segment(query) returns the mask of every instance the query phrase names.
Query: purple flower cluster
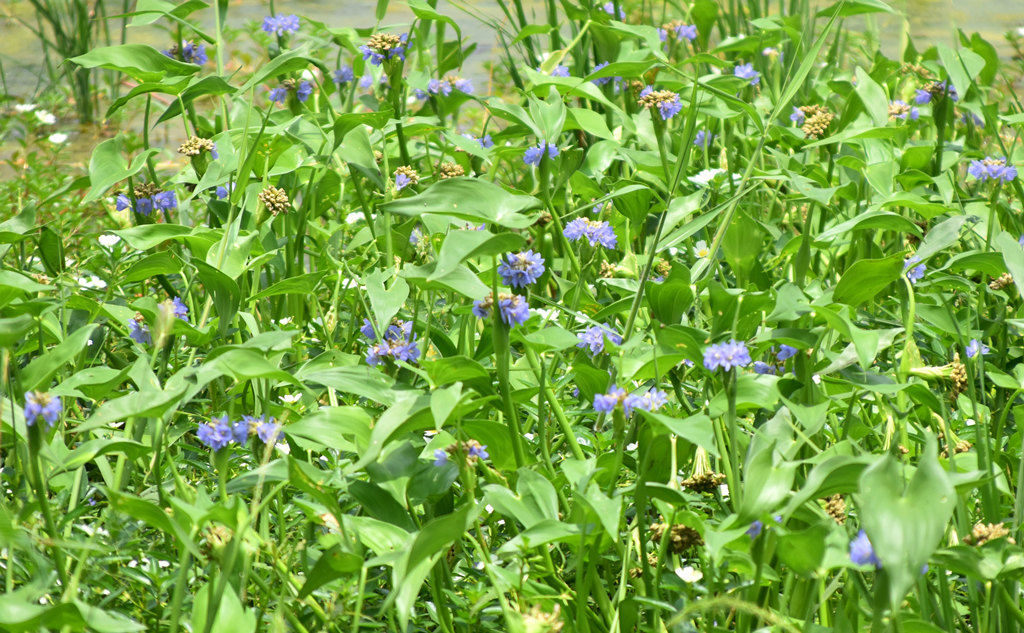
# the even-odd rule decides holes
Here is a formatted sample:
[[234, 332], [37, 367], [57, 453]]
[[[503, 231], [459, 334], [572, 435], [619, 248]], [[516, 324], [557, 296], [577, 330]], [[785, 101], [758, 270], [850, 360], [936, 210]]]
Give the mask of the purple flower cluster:
[[617, 238], [610, 224], [605, 221], [596, 221], [583, 218], [577, 218], [569, 223], [563, 232], [565, 237], [570, 241], [576, 241], [584, 237], [588, 240], [591, 246], [599, 245], [608, 249], [616, 248]]
[[707, 133], [703, 130], [699, 130], [695, 136], [694, 145], [703, 148], [709, 146], [713, 142], [717, 135]]
[[293, 14], [289, 15], [266, 16], [262, 24], [262, 30], [269, 35], [283, 36], [287, 33], [292, 32], [296, 32], [300, 29], [299, 17]]
[[[692, 41], [696, 40], [698, 36], [697, 28], [695, 25], [678, 24], [672, 27], [676, 41], [680, 41], [685, 38], [686, 39]], [[661, 41], [664, 42], [668, 40], [669, 32], [664, 28], [659, 28], [659, 36]]]
[[371, 37], [369, 45], [361, 45], [358, 50], [363, 53], [363, 61], [370, 61], [372, 65], [379, 65], [383, 62], [392, 60], [397, 57], [404, 62], [406, 58], [405, 53], [408, 40], [408, 32], [396, 37], [389, 34], [376, 34]]
[[917, 89], [915, 93], [914, 102], [918, 105], [922, 105], [930, 103], [935, 96], [940, 96], [946, 94], [948, 89], [948, 95], [953, 102], [959, 101], [958, 93], [955, 86], [947, 81], [942, 82], [933, 82], [929, 84], [923, 89]]
[[546, 151], [548, 157], [552, 160], [559, 155], [559, 151], [556, 145], [542, 140], [537, 146], [528, 148], [525, 152], [523, 158], [524, 163], [528, 165], [539, 165]]
[[640, 92], [639, 97], [640, 103], [646, 107], [656, 106], [663, 120], [667, 120], [679, 113], [682, 109], [682, 103], [677, 93], [664, 90], [655, 92], [652, 86], [648, 85]]
[[636, 409], [644, 410], [649, 412], [658, 410], [667, 403], [667, 394], [655, 387], [642, 394], [629, 394], [623, 389], [619, 387], [612, 387], [607, 394], [595, 394], [593, 406], [595, 410], [602, 413], [611, 413], [618, 404], [622, 404], [625, 415], [629, 416]]
[[354, 80], [354, 72], [352, 68], [346, 65], [339, 68], [333, 72], [332, 81], [336, 84], [341, 84], [351, 82]]
[[[558, 65], [551, 71], [550, 76], [555, 77], [567, 78], [571, 76], [570, 70], [567, 66], [563, 65]], [[543, 72], [539, 66], [537, 69], [538, 72]]]
[[212, 418], [209, 423], [200, 423], [197, 432], [197, 437], [199, 441], [209, 448], [215, 451], [221, 450], [233, 442], [241, 446], [245, 445], [250, 435], [256, 435], [263, 444], [275, 443], [280, 434], [281, 427], [272, 416], [268, 419], [265, 414], [259, 418], [248, 415], [243, 416], [242, 420], [232, 423], [227, 414], [218, 417]]
[[271, 90], [269, 94], [269, 99], [273, 102], [283, 104], [286, 100], [289, 91], [294, 90], [296, 97], [299, 102], [306, 102], [312, 94], [313, 90], [312, 84], [307, 81], [294, 82], [293, 80], [287, 80], [278, 87]]
[[[416, 335], [412, 333], [412, 322], [395, 319], [388, 327], [383, 336], [383, 340], [371, 346], [367, 354], [367, 363], [372, 366], [378, 365], [387, 358], [413, 363], [417, 362], [421, 352], [416, 341]], [[378, 341], [372, 324], [368, 319], [364, 319], [363, 325], [360, 329], [361, 333], [372, 341]]]
[[[614, 77], [605, 77], [594, 79], [591, 82], [599, 86], [604, 85], [614, 80], [617, 89], [623, 80], [621, 76], [616, 76]], [[594, 66], [593, 73], [601, 70], [609, 65], [609, 62], [603, 62]]]
[[[196, 44], [192, 41], [182, 42], [181, 49], [181, 55], [184, 62], [202, 66], [209, 62], [204, 44]], [[161, 51], [164, 55], [172, 59], [176, 58], [177, 50], [175, 46], [174, 48]]]
[[906, 120], [918, 120], [920, 114], [919, 110], [916, 106], [912, 106], [901, 100], [890, 101], [889, 111], [891, 117]]
[[1015, 166], [1008, 164], [1005, 158], [986, 157], [983, 161], [976, 160], [972, 161], [968, 169], [968, 173], [982, 183], [989, 179], [997, 180], [1001, 180], [1007, 183], [1012, 182], [1017, 176], [1017, 169]]
[[[511, 326], [520, 325], [530, 318], [530, 312], [526, 299], [518, 295], [498, 294], [498, 304], [503, 322]], [[494, 302], [492, 294], [484, 299], [475, 301], [472, 312], [479, 318], [484, 319], [490, 318]]]
[[176, 318], [183, 320], [187, 322], [189, 310], [180, 297], [174, 297], [172, 303], [173, 313]]
[[748, 366], [752, 361], [745, 343], [733, 339], [727, 342], [709, 346], [704, 353], [704, 364], [706, 369], [713, 371], [720, 369], [728, 371], [734, 368]]
[[911, 282], [915, 284], [925, 276], [926, 266], [924, 263], [918, 264], [920, 262], [920, 258], [916, 256], [912, 256], [905, 260], [904, 269], [906, 276]]
[[41, 415], [47, 426], [48, 431], [58, 421], [63, 410], [60, 396], [52, 396], [45, 392], [37, 391], [30, 391], [25, 393], [24, 418], [27, 426], [33, 426]]
[[530, 250], [519, 253], [508, 253], [503, 261], [499, 265], [497, 270], [502, 279], [502, 283], [508, 286], [523, 288], [536, 282], [545, 272], [544, 259], [541, 255]]
[[783, 362], [796, 355], [798, 351], [797, 349], [791, 346], [784, 344], [780, 344], [780, 351], [776, 355], [778, 361]]
[[136, 318], [129, 321], [129, 337], [140, 344], [152, 344], [152, 339], [148, 324], [137, 315]]
[[859, 565], [871, 565], [878, 569], [882, 569], [882, 564], [880, 560], [877, 556], [869, 539], [864, 530], [860, 530], [856, 538], [850, 542], [850, 558], [853, 563]]
[[578, 334], [579, 341], [576, 346], [579, 348], [589, 348], [591, 355], [601, 354], [604, 350], [605, 337], [616, 345], [622, 344], [622, 337], [607, 326], [593, 326], [588, 328], [583, 332]]
[[175, 191], [162, 191], [150, 197], [140, 197], [136, 199], [136, 206], [133, 208], [131, 200], [126, 194], [122, 193], [118, 194], [115, 205], [118, 211], [123, 211], [127, 209], [132, 209], [145, 216], [149, 216], [154, 208], [165, 210], [177, 208], [177, 201]]
[[759, 84], [760, 78], [760, 73], [753, 69], [753, 65], [750, 63], [735, 66], [734, 75], [740, 78], [749, 80], [750, 85], [755, 86]]

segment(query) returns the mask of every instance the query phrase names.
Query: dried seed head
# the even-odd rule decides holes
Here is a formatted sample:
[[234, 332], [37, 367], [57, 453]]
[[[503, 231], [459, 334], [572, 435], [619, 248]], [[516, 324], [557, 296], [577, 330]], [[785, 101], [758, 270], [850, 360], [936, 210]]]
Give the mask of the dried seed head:
[[989, 541], [998, 539], [1003, 537], [1007, 537], [1007, 543], [1015, 544], [1014, 538], [1008, 537], [1010, 531], [1001, 523], [991, 523], [987, 524], [979, 523], [973, 527], [971, 534], [966, 536], [961, 540], [965, 543], [976, 546], [980, 546]]
[[402, 47], [402, 42], [400, 36], [389, 33], [374, 33], [369, 39], [367, 46], [371, 49], [380, 54], [389, 57], [390, 51]]
[[657, 91], [652, 91], [645, 95], [641, 96], [638, 100], [638, 104], [647, 109], [657, 108], [661, 103], [672, 103], [678, 101], [679, 98], [677, 94], [668, 90], [661, 90]]
[[258, 194], [258, 198], [272, 215], [276, 216], [283, 213], [287, 213], [290, 209], [290, 202], [286, 192], [282, 189], [272, 186], [268, 186]]
[[[669, 548], [673, 553], [681, 554], [694, 547], [704, 546], [704, 542], [699, 533], [694, 529], [688, 526], [681, 524], [674, 524], [669, 531]], [[668, 526], [664, 523], [657, 523], [651, 525], [650, 529], [652, 541], [659, 543], [663, 537]]]
[[401, 166], [395, 169], [395, 178], [397, 183], [398, 175], [403, 175], [408, 178], [410, 184], [418, 184], [419, 180], [419, 173], [414, 169], [407, 166]]
[[162, 190], [156, 185], [152, 183], [142, 183], [134, 186], [133, 190], [136, 198], [148, 198], [152, 199], [157, 194], [162, 193]]
[[1013, 277], [1008, 273], [1003, 273], [1000, 277], [992, 281], [989, 285], [990, 289], [995, 290], [1002, 290], [1012, 285], [1013, 283]]
[[889, 103], [888, 110], [890, 121], [894, 121], [899, 118], [906, 118], [908, 114], [912, 111], [913, 107], [908, 104], [900, 102]]
[[713, 494], [719, 487], [725, 479], [725, 475], [712, 472], [705, 472], [701, 473], [697, 473], [686, 479], [681, 482], [682, 488], [695, 492], [705, 494]]
[[195, 136], [191, 136], [188, 141], [182, 144], [178, 149], [178, 153], [190, 157], [197, 156], [203, 152], [213, 152], [217, 150], [213, 141]]
[[438, 179], [441, 180], [464, 176], [465, 174], [464, 168], [459, 164], [451, 162], [438, 162], [437, 167]]
[[657, 276], [666, 277], [668, 276], [671, 270], [672, 266], [670, 262], [666, 260], [662, 259], [655, 265], [654, 270]]
[[955, 352], [953, 361], [950, 365], [951, 373], [951, 378], [953, 382], [952, 398], [955, 400], [957, 396], [967, 391], [968, 381], [967, 374], [965, 365], [961, 361], [958, 352]]
[[846, 518], [846, 505], [840, 493], [826, 498], [827, 504], [826, 502], [825, 510], [828, 515], [840, 525], [844, 525]]
[[601, 264], [600, 272], [599, 274], [601, 278], [612, 278], [615, 276], [616, 268], [615, 264], [604, 260]]
[[799, 110], [805, 114], [805, 124], [801, 127], [808, 139], [816, 139], [821, 138], [834, 118], [834, 116], [826, 107], [817, 105], [799, 106]]

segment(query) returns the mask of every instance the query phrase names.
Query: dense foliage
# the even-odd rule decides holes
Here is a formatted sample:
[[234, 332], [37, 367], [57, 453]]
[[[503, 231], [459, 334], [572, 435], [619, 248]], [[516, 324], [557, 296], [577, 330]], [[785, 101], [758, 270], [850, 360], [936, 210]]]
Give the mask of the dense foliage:
[[1024, 627], [1023, 496], [1024, 349], [1018, 339], [1024, 273], [1018, 133], [1024, 114], [1013, 93], [1020, 71], [977, 34], [888, 60], [868, 35], [843, 26], [862, 14], [894, 11], [877, 0], [844, 1], [814, 13], [807, 3], [584, 3], [548, 0], [534, 25], [521, 2], [501, 3], [502, 21], [457, 5], [492, 28], [498, 45], [487, 82], [462, 76], [475, 48], [454, 19], [425, 0], [408, 0], [412, 24], [341, 29], [272, 7], [264, 22], [230, 30], [229, 2], [139, 0], [125, 24], [165, 26], [167, 43], [88, 46], [65, 61], [67, 108], [92, 117], [91, 90], [109, 122], [140, 118], [142, 127], [98, 142], [82, 175], [62, 165], [54, 113], [8, 97], [2, 134], [21, 139], [0, 228], [0, 361], [2, 472], [0, 629], [15, 631], [579, 631], [1007, 631]]

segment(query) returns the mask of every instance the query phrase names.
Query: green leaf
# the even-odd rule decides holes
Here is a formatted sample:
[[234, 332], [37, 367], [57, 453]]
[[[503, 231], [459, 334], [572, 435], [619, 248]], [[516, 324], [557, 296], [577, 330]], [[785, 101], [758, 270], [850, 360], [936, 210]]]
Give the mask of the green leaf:
[[1009, 271], [1020, 294], [1024, 297], [1024, 249], [1017, 240], [1008, 233], [1004, 231], [996, 238], [995, 242], [1001, 253], [1007, 269]]
[[61, 465], [65, 471], [72, 471], [92, 461], [97, 457], [110, 453], [121, 453], [133, 460], [152, 451], [150, 447], [130, 439], [118, 438], [97, 438], [85, 442], [66, 456]]
[[881, 86], [873, 80], [867, 72], [858, 66], [856, 70], [857, 81], [856, 86], [856, 92], [873, 122], [878, 128], [887, 126], [889, 116], [888, 109], [888, 99], [885, 92]]
[[282, 54], [276, 57], [267, 64], [262, 66], [242, 87], [238, 89], [238, 94], [245, 94], [255, 87], [265, 83], [269, 80], [285, 74], [295, 73], [304, 70], [311, 64], [317, 66], [325, 75], [330, 72], [322, 62], [310, 56], [309, 44], [304, 44], [298, 48]]
[[182, 103], [187, 107], [197, 99], [208, 96], [225, 95], [231, 95], [235, 94], [235, 88], [220, 77], [214, 76], [209, 76], [192, 81], [164, 111], [154, 125], [168, 121], [181, 114]]
[[792, 532], [779, 536], [776, 552], [783, 563], [797, 573], [805, 577], [813, 575], [820, 567], [824, 558], [826, 547], [826, 538], [831, 530], [827, 524], [819, 524], [798, 532]]
[[[90, 190], [83, 200], [84, 204], [100, 198], [114, 185], [138, 173], [145, 165], [147, 158], [152, 155], [158, 153], [158, 149], [152, 148], [138, 155], [129, 163], [123, 158], [121, 148], [121, 135], [101, 143], [93, 150], [89, 166]], [[153, 226], [168, 226], [166, 225], [149, 225]]]
[[455, 30], [457, 38], [461, 43], [462, 37], [461, 31], [455, 20], [436, 11], [433, 7], [422, 0], [407, 0], [408, 6], [419, 19], [424, 20], [430, 20], [443, 22], [449, 25]]
[[332, 154], [345, 139], [349, 132], [362, 125], [366, 125], [381, 131], [390, 121], [394, 114], [392, 109], [359, 113], [347, 113], [339, 115], [334, 121], [332, 128], [334, 139], [332, 149]]
[[137, 250], [148, 250], [168, 240], [177, 238], [192, 233], [189, 228], [175, 224], [149, 224], [111, 232], [117, 235], [133, 248]]
[[742, 501], [738, 514], [738, 523], [745, 524], [757, 519], [763, 514], [775, 510], [791, 491], [798, 464], [785, 461], [778, 457], [773, 445], [764, 447], [746, 463]]
[[827, 16], [834, 15], [838, 12], [838, 17], [848, 17], [858, 15], [874, 13], [887, 13], [894, 14], [897, 12], [890, 6], [881, 0], [842, 0], [820, 10], [815, 15], [820, 18]]
[[[180, 263], [174, 253], [169, 251], [163, 251], [148, 256], [134, 263], [125, 273], [122, 283], [130, 283], [150, 279], [161, 274], [165, 275], [179, 273], [182, 268]], [[149, 226], [174, 226], [172, 225], [145, 225]]]
[[122, 72], [141, 82], [159, 82], [166, 77], [183, 77], [192, 75], [200, 71], [200, 67], [194, 64], [187, 64], [170, 58], [151, 46], [140, 44], [124, 44], [116, 46], [96, 48], [85, 54], [68, 60], [84, 68], [103, 68]]
[[258, 293], [250, 297], [249, 301], [253, 301], [272, 296], [276, 296], [284, 294], [296, 294], [309, 295], [313, 294], [320, 281], [326, 273], [326, 270], [321, 272], [309, 273], [285, 279]]
[[678, 263], [672, 267], [667, 279], [661, 283], [648, 281], [645, 287], [645, 292], [649, 306], [655, 318], [665, 325], [671, 325], [680, 324], [683, 316], [692, 304], [694, 296], [691, 287], [690, 270], [683, 265]]
[[342, 551], [339, 545], [335, 545], [327, 551], [322, 554], [313, 568], [307, 575], [306, 580], [297, 596], [297, 600], [303, 600], [315, 590], [334, 580], [348, 576], [358, 575], [363, 563], [362, 558], [354, 554]]
[[485, 230], [479, 231], [453, 231], [449, 233], [442, 245], [434, 271], [427, 279], [431, 281], [445, 277], [456, 269], [458, 265], [468, 259], [498, 256], [521, 249], [526, 243], [525, 237], [514, 233], [500, 233], [495, 235]]
[[382, 211], [410, 217], [416, 217], [426, 214], [446, 215], [478, 224], [482, 222], [495, 224], [512, 229], [525, 229], [532, 225], [538, 217], [537, 213], [527, 213], [543, 206], [540, 200], [531, 196], [512, 194], [501, 187], [485, 180], [457, 178], [440, 180], [418, 195], [393, 201], [379, 206]]
[[383, 336], [395, 316], [403, 306], [409, 295], [409, 286], [403, 278], [396, 278], [389, 289], [385, 287], [385, 273], [380, 270], [375, 270], [364, 279], [364, 282], [372, 310], [376, 319], [378, 335]]
[[856, 307], [865, 302], [873, 299], [876, 295], [893, 282], [899, 279], [904, 267], [904, 260], [902, 252], [882, 259], [860, 259], [847, 269], [837, 285], [833, 297], [834, 301]]
[[180, 523], [172, 519], [162, 508], [147, 500], [127, 494], [108, 489], [105, 493], [110, 502], [111, 509], [130, 516], [147, 524], [165, 534], [173, 535], [181, 546], [185, 547], [199, 561], [206, 560]]
[[39, 389], [48, 390], [50, 381], [56, 372], [66, 363], [83, 351], [92, 335], [99, 326], [98, 324], [90, 324], [81, 327], [73, 332], [61, 343], [47, 352], [35, 358], [21, 373], [21, 390], [26, 391]]
[[225, 336], [238, 310], [240, 303], [240, 291], [237, 283], [232, 279], [207, 263], [197, 260], [193, 260], [193, 264], [197, 269], [197, 273], [208, 293], [213, 296], [213, 300], [219, 320], [219, 328], [221, 336]]
[[707, 415], [701, 414], [694, 415], [684, 419], [676, 419], [667, 415], [644, 411], [640, 413], [646, 418], [659, 423], [671, 432], [714, 455], [719, 455], [715, 441], [712, 421]]
[[918, 462], [916, 471], [908, 486], [904, 478], [905, 467], [889, 453], [867, 469], [861, 476], [858, 502], [861, 524], [866, 532], [889, 580], [889, 595], [891, 607], [896, 608], [920, 575], [922, 569], [943, 538], [957, 500], [956, 492], [946, 473], [938, 463], [936, 443], [929, 437], [926, 442], [925, 453]]

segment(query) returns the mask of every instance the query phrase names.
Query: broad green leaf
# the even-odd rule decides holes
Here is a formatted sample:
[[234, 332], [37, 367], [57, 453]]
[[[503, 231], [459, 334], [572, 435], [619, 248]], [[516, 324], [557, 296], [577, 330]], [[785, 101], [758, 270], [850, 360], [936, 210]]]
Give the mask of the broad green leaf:
[[276, 296], [284, 294], [291, 294], [312, 295], [319, 283], [327, 272], [323, 272], [309, 273], [285, 279], [258, 293], [250, 297], [249, 301], [253, 301], [272, 296]]
[[123, 45], [96, 48], [85, 54], [68, 60], [84, 68], [103, 68], [122, 72], [141, 82], [159, 82], [166, 77], [184, 77], [192, 75], [200, 71], [200, 67], [194, 64], [188, 64], [172, 59], [151, 46], [140, 44], [121, 44]]
[[[157, 153], [158, 149], [149, 149], [138, 155], [129, 163], [122, 157], [121, 136], [100, 143], [93, 151], [89, 166], [90, 190], [82, 202], [91, 202], [100, 198], [114, 185], [133, 176], [143, 169], [148, 157]], [[167, 225], [147, 225], [151, 226], [169, 226]]]
[[871, 300], [885, 288], [900, 277], [904, 268], [904, 258], [902, 253], [898, 253], [889, 257], [881, 259], [865, 259], [856, 261], [843, 275], [836, 287], [833, 297], [834, 301], [856, 307], [867, 301]]
[[536, 221], [537, 213], [528, 213], [540, 208], [543, 204], [539, 199], [526, 195], [515, 195], [496, 185], [485, 180], [456, 178], [438, 181], [417, 196], [401, 199], [380, 205], [380, 210], [400, 215], [414, 217], [426, 214], [447, 215], [474, 223], [491, 223], [512, 229], [525, 229]]
[[90, 324], [81, 327], [72, 333], [58, 345], [45, 353], [35, 358], [21, 373], [21, 390], [26, 391], [40, 389], [44, 391], [48, 390], [50, 380], [62, 366], [80, 353], [87, 345], [91, 336], [99, 326], [95, 324]]

